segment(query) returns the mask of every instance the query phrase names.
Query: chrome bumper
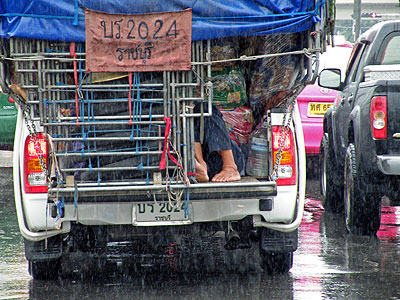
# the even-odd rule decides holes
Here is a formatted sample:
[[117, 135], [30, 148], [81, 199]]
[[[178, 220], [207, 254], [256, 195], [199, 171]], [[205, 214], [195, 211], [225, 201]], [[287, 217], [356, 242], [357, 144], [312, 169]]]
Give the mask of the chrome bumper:
[[388, 175], [400, 175], [400, 156], [379, 155], [378, 157], [377, 155], [377, 164], [378, 168], [383, 174]]

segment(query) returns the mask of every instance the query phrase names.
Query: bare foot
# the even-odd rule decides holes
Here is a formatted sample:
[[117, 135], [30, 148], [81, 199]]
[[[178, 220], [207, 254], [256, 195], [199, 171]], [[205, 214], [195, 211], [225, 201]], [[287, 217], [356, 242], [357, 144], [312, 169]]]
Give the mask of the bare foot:
[[228, 182], [239, 181], [241, 178], [240, 174], [236, 168], [232, 166], [227, 166], [223, 167], [221, 172], [217, 174], [212, 178], [212, 182]]
[[208, 182], [209, 180], [209, 178], [207, 174], [207, 165], [205, 161], [201, 162], [201, 163], [196, 160], [195, 164], [196, 170], [196, 180], [199, 182]]

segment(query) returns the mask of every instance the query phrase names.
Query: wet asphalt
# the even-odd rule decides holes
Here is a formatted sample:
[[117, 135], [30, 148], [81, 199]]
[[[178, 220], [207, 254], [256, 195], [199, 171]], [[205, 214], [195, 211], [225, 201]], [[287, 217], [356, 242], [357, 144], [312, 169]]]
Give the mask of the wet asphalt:
[[[221, 272], [201, 272], [175, 273], [174, 269], [140, 272], [130, 270], [105, 270], [93, 276], [77, 276], [48, 281], [32, 280], [27, 271], [27, 263], [24, 256], [23, 242], [19, 233], [13, 201], [12, 176], [12, 169], [2, 167], [0, 173], [0, 299], [55, 299], [59, 300], [70, 299], [113, 300], [132, 299], [305, 299], [344, 299], [348, 300], [371, 299], [400, 299], [400, 291], [398, 284], [400, 277], [400, 240], [399, 236], [400, 210], [397, 206], [382, 206], [382, 225], [376, 237], [361, 237], [348, 234], [344, 225], [343, 216], [325, 213], [321, 206], [318, 181], [314, 176], [307, 180], [307, 197], [303, 220], [299, 233], [299, 247], [294, 256], [294, 266], [287, 275], [269, 275], [262, 272], [258, 265], [256, 249], [244, 250], [224, 261], [220, 267]], [[241, 268], [244, 263], [247, 267]]]

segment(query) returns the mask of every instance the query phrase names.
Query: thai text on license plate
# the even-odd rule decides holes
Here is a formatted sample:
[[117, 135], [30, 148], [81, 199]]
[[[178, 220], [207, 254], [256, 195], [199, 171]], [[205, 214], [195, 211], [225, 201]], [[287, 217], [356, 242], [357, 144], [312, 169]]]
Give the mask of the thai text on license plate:
[[307, 115], [310, 117], [322, 117], [328, 109], [332, 104], [333, 103], [327, 103], [313, 102], [309, 102], [308, 105], [308, 110]]
[[185, 202], [181, 202], [179, 205], [174, 207], [169, 204], [169, 202], [153, 202], [149, 203], [140, 203], [136, 204], [136, 222], [148, 222], [171, 221], [185, 221], [189, 219], [188, 213], [185, 213]]

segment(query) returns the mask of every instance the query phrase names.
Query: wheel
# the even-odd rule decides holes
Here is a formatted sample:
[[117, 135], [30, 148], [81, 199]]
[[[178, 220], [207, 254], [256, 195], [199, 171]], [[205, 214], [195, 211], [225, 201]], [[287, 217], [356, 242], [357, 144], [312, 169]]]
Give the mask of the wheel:
[[29, 261], [29, 273], [34, 278], [32, 279], [41, 280], [54, 280], [58, 278], [58, 275], [60, 268], [61, 265], [59, 260], [54, 260], [50, 261]]
[[343, 211], [343, 172], [341, 172], [334, 158], [334, 153], [329, 141], [329, 135], [325, 133], [321, 141], [319, 158], [321, 167], [320, 172], [320, 185], [322, 197], [322, 204], [324, 208], [327, 212], [337, 213]]
[[346, 227], [350, 233], [361, 235], [375, 235], [380, 226], [381, 208], [381, 197], [375, 194], [367, 193], [361, 172], [357, 167], [355, 148], [353, 144], [349, 144], [346, 154], [345, 163], [345, 179], [344, 194], [345, 216]]
[[274, 253], [266, 252], [261, 250], [261, 267], [269, 274], [280, 274], [289, 272], [293, 265], [293, 252], [286, 252]]
[[307, 155], [306, 160], [306, 169], [307, 179], [313, 179], [318, 180], [320, 171], [319, 157], [318, 155]]

